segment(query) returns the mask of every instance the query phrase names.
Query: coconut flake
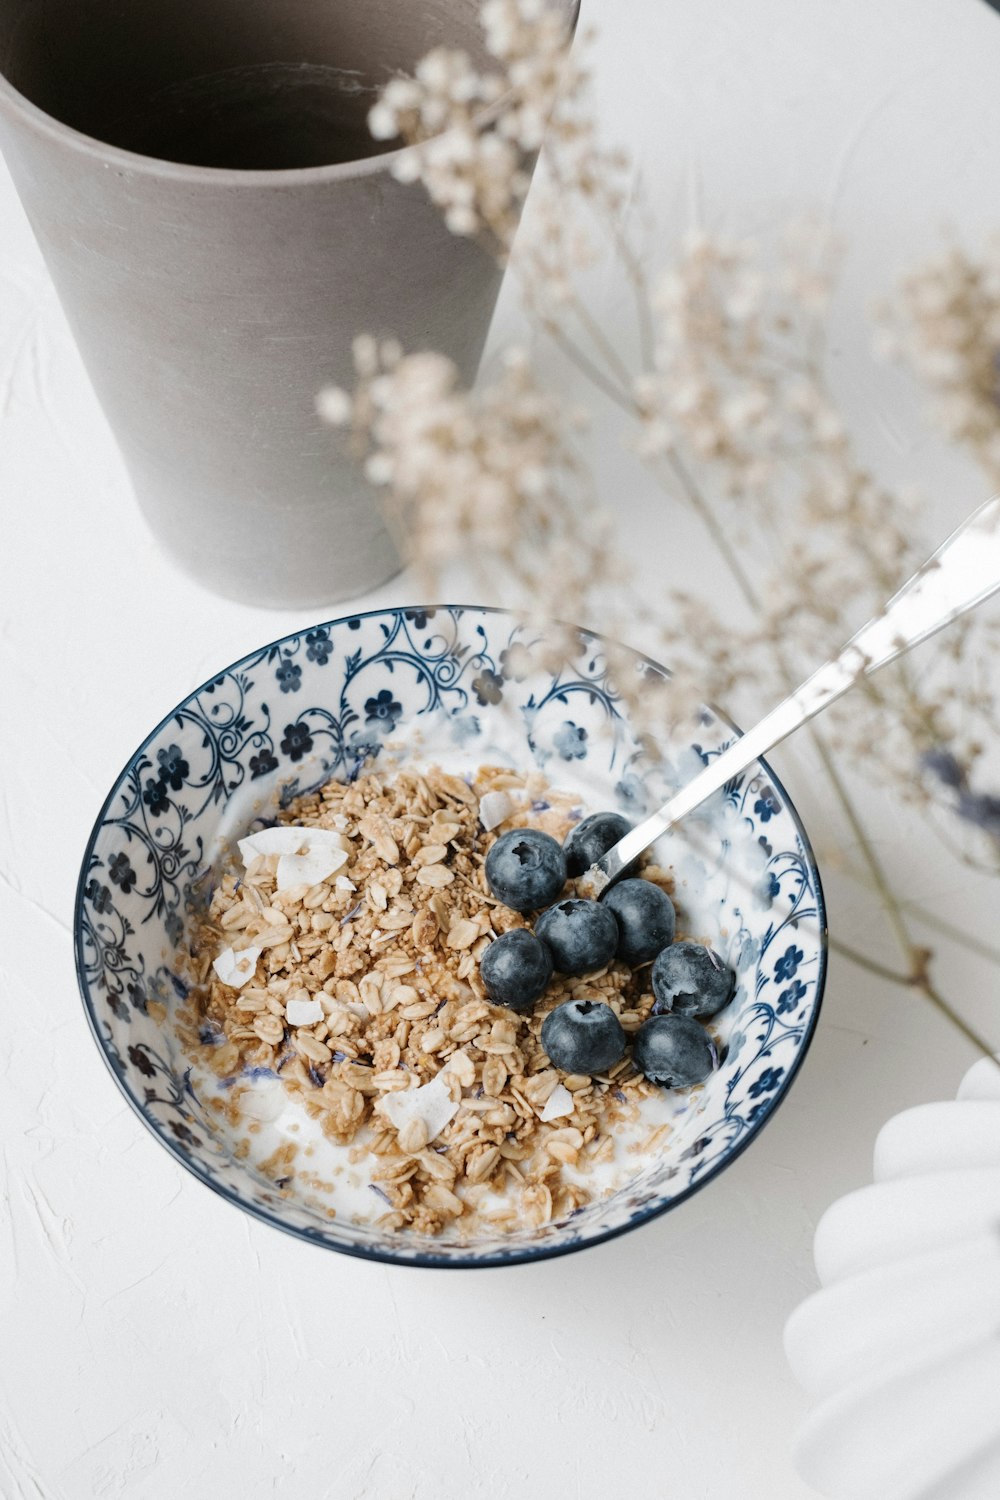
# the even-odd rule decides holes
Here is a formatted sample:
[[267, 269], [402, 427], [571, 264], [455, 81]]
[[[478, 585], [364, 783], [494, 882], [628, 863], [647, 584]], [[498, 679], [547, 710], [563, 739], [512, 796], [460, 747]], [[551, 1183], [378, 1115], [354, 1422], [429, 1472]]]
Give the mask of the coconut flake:
[[240, 989], [253, 978], [257, 961], [262, 951], [261, 947], [251, 946], [236, 952], [231, 946], [222, 951], [214, 961], [213, 968], [220, 981], [234, 989]]
[[354, 892], [357, 888], [354, 882], [344, 875], [338, 875], [335, 884], [335, 889], [339, 891], [348, 892]]
[[249, 867], [255, 858], [273, 854], [296, 853], [305, 846], [305, 830], [290, 826], [276, 826], [260, 830], [238, 841], [238, 848], [245, 867]]
[[518, 804], [505, 789], [485, 792], [479, 801], [479, 819], [484, 831], [491, 831], [515, 812]]
[[367, 1023], [371, 1018], [371, 1014], [367, 1006], [361, 1001], [344, 1001], [326, 996], [324, 1002], [328, 1021], [332, 1028], [337, 1022], [343, 1022], [347, 1015], [354, 1016], [363, 1023]]
[[445, 1078], [440, 1074], [427, 1084], [414, 1089], [389, 1093], [383, 1096], [377, 1107], [398, 1131], [414, 1120], [420, 1120], [426, 1128], [428, 1141], [433, 1141], [454, 1117], [458, 1110], [460, 1103], [453, 1101]]
[[315, 1024], [324, 1018], [324, 1013], [322, 1005], [319, 1000], [292, 999], [287, 1001], [285, 1008], [285, 1017], [288, 1023], [293, 1026], [306, 1026]]
[[572, 1114], [575, 1106], [572, 1093], [562, 1084], [558, 1083], [553, 1090], [545, 1104], [539, 1119], [545, 1122]]
[[238, 847], [245, 866], [249, 867], [255, 857], [275, 854], [282, 855], [295, 855], [320, 846], [344, 850], [344, 840], [339, 830], [289, 825], [280, 825], [260, 830], [238, 841]]
[[266, 1123], [274, 1121], [282, 1114], [288, 1101], [287, 1093], [281, 1081], [277, 1079], [271, 1079], [252, 1084], [241, 1091], [237, 1097], [236, 1102], [241, 1113], [252, 1119]]
[[303, 853], [282, 853], [278, 860], [276, 872], [276, 888], [280, 891], [302, 885], [311, 886], [319, 884], [337, 871], [347, 862], [348, 854], [341, 848], [336, 846], [310, 844]]

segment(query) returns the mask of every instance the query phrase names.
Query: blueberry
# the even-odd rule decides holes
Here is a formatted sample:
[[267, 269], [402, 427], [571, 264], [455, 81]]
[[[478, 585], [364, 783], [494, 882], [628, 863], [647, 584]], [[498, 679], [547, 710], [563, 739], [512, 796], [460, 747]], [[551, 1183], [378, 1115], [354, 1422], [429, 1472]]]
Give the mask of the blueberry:
[[611, 910], [619, 927], [618, 958], [633, 967], [648, 963], [674, 940], [676, 924], [675, 910], [669, 897], [658, 886], [642, 878], [624, 879], [606, 891], [602, 898], [602, 905]]
[[713, 950], [692, 942], [679, 942], [663, 949], [654, 962], [651, 975], [652, 988], [655, 996], [654, 1013], [672, 1012], [678, 1015], [705, 1018], [714, 1015], [730, 1002], [735, 989], [736, 978], [734, 973]]
[[[574, 878], [583, 874], [615, 844], [631, 830], [632, 824], [620, 814], [612, 812], [601, 812], [587, 816], [568, 833], [563, 845], [569, 877]], [[629, 873], [637, 867], [637, 861], [628, 867]]]
[[652, 1082], [666, 1088], [685, 1088], [701, 1082], [718, 1067], [719, 1059], [715, 1043], [704, 1028], [695, 1020], [687, 1016], [667, 1013], [652, 1016], [641, 1026], [634, 1039], [633, 1064]]
[[568, 1073], [589, 1074], [605, 1072], [622, 1059], [626, 1049], [626, 1035], [617, 1016], [607, 1004], [586, 1000], [573, 1000], [560, 1005], [547, 1015], [541, 1029], [542, 1046], [553, 1064]]
[[493, 1004], [503, 1006], [521, 1014], [530, 1014], [536, 1001], [545, 990], [553, 974], [553, 960], [548, 948], [528, 929], [520, 928], [503, 933], [488, 945], [480, 961], [480, 972], [488, 996]]
[[529, 828], [511, 830], [497, 839], [488, 852], [485, 863], [486, 878], [493, 894], [506, 905], [520, 912], [526, 912], [546, 906], [558, 898], [567, 880], [566, 860], [562, 849], [556, 840], [541, 831]]
[[573, 976], [585, 975], [604, 967], [614, 957], [619, 941], [618, 925], [612, 913], [599, 903], [579, 898], [569, 898], [546, 910], [536, 923], [536, 934], [551, 951], [555, 968], [560, 973]]

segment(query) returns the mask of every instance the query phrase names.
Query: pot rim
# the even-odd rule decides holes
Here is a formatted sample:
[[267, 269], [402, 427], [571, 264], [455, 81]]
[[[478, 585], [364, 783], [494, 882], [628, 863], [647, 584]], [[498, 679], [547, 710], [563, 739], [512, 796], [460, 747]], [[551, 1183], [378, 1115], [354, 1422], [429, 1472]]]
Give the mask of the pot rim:
[[[59, 120], [35, 104], [0, 72], [0, 118], [5, 112], [45, 137], [106, 165], [175, 182], [230, 187], [290, 187], [365, 179], [391, 170], [395, 162], [406, 153], [418, 149], [413, 146], [404, 146], [355, 160], [301, 168], [249, 169], [211, 167], [173, 162], [135, 152], [103, 141]], [[571, 45], [577, 26], [581, 0], [557, 0], [568, 9], [567, 40]], [[477, 124], [488, 121], [503, 110], [510, 96], [509, 92], [474, 117]]]

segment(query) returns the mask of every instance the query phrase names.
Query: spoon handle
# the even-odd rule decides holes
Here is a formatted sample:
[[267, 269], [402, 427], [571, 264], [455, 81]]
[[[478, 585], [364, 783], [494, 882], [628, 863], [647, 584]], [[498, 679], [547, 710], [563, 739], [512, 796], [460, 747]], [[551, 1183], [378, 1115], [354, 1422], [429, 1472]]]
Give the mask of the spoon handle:
[[588, 872], [587, 886], [595, 895], [621, 876], [624, 869], [659, 837], [739, 773], [844, 694], [861, 676], [872, 674], [1000, 590], [1000, 496], [994, 497], [975, 510], [888, 602], [880, 613], [862, 627], [836, 657], [812, 673], [794, 692], [714, 759], [669, 801], [612, 847]]

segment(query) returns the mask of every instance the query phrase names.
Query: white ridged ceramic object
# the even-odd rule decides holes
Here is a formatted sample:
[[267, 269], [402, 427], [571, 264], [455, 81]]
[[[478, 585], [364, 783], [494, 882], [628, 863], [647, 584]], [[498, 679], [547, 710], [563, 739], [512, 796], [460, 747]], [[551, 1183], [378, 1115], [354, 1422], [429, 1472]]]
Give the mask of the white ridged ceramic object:
[[890, 1119], [876, 1138], [873, 1183], [834, 1202], [817, 1225], [814, 1253], [821, 1288], [798, 1307], [785, 1326], [785, 1350], [794, 1375], [817, 1403], [798, 1434], [794, 1458], [804, 1480], [829, 1500], [997, 1500], [1000, 1495], [1000, 1067], [984, 1058], [966, 1073], [955, 1100], [917, 1106]]

